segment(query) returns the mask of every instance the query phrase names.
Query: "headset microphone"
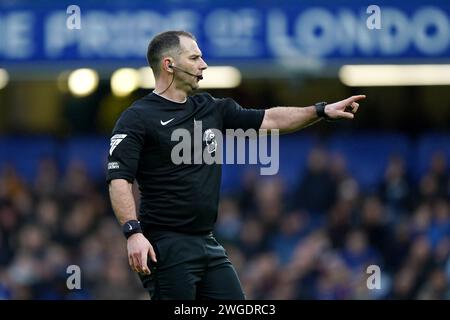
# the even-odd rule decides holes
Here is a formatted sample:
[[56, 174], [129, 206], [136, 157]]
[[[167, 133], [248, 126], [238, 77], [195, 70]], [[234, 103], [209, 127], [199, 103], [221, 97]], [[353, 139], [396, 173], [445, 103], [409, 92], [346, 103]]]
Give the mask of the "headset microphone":
[[185, 73], [191, 76], [198, 78], [200, 80], [204, 79], [203, 78], [203, 76], [194, 74], [186, 71], [178, 67], [172, 65], [168, 65], [169, 68], [173, 68]]

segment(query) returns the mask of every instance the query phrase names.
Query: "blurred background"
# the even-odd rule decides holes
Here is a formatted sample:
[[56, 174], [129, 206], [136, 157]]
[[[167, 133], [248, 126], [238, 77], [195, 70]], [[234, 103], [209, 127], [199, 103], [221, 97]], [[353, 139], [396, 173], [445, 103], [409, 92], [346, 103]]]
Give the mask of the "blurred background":
[[[127, 265], [126, 243], [110, 207], [105, 176], [109, 136], [116, 119], [131, 102], [151, 92], [154, 80], [144, 58], [149, 40], [157, 33], [170, 29], [184, 29], [195, 34], [209, 66], [201, 87], [216, 97], [232, 97], [244, 107], [263, 108], [280, 105], [307, 106], [319, 101], [337, 101], [354, 94], [367, 94], [354, 121], [320, 123], [280, 139], [280, 172], [274, 176], [259, 176], [259, 165], [224, 165], [219, 217], [215, 232], [238, 271], [248, 299], [450, 299], [450, 177], [450, 1], [353, 1], [197, 0], [107, 1], [79, 0], [75, 2], [0, 0], [0, 299], [149, 299], [136, 276]], [[81, 267], [81, 289], [69, 290], [66, 285], [68, 265]], [[381, 272], [381, 289], [367, 289], [368, 265], [379, 265]]]

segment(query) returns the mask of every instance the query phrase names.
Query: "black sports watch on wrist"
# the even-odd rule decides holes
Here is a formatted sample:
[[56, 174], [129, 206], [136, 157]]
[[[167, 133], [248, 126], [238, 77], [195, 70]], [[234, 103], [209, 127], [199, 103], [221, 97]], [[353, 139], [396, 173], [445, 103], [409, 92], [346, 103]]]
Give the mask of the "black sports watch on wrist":
[[141, 230], [140, 222], [137, 220], [130, 220], [126, 222], [125, 222], [122, 227], [122, 231], [124, 235], [127, 239], [132, 235], [136, 233], [142, 233], [142, 228]]
[[326, 119], [331, 119], [325, 112], [325, 107], [327, 104], [327, 102], [319, 102], [314, 105], [315, 107], [316, 112], [318, 116], [318, 117]]

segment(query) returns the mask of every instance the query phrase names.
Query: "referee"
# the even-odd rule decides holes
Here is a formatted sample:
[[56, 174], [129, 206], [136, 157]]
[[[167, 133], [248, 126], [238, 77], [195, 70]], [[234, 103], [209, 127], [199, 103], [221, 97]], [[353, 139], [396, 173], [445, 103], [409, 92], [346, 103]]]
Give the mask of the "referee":
[[[352, 118], [360, 105], [356, 102], [366, 96], [356, 96], [331, 104], [323, 102], [307, 107], [276, 107], [265, 110], [244, 109], [232, 99], [217, 99], [206, 93], [190, 95], [198, 87], [207, 66], [194, 36], [185, 31], [166, 31], [154, 37], [148, 47], [147, 58], [155, 76], [156, 84], [153, 92], [136, 101], [122, 113], [113, 130], [109, 152], [107, 179], [112, 207], [126, 237], [129, 263], [132, 269], [138, 273], [152, 300], [169, 299], [245, 299], [239, 279], [224, 249], [215, 239], [212, 232], [217, 216], [221, 175], [221, 166], [217, 164], [174, 164], [171, 158], [172, 149], [177, 143], [170, 138], [174, 129], [185, 129], [192, 133], [201, 120], [203, 133], [209, 128], [215, 128], [223, 132], [227, 129], [278, 129], [282, 132], [292, 132], [312, 124], [323, 118], [331, 119]], [[137, 214], [131, 186], [136, 178], [141, 196], [140, 210]]]

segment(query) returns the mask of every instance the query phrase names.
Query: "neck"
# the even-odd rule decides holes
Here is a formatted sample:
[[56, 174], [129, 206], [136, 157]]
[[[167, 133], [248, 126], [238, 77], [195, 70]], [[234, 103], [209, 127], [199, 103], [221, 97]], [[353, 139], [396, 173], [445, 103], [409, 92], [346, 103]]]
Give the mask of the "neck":
[[[156, 83], [155, 88], [153, 92], [158, 95], [167, 99], [174, 102], [183, 103], [187, 100], [187, 92], [178, 88], [176, 88], [176, 84], [174, 83], [170, 84], [170, 82], [172, 81], [166, 81], [162, 82], [162, 81]], [[167, 88], [169, 85], [171, 86], [167, 89]], [[162, 91], [166, 90], [165, 92]]]

